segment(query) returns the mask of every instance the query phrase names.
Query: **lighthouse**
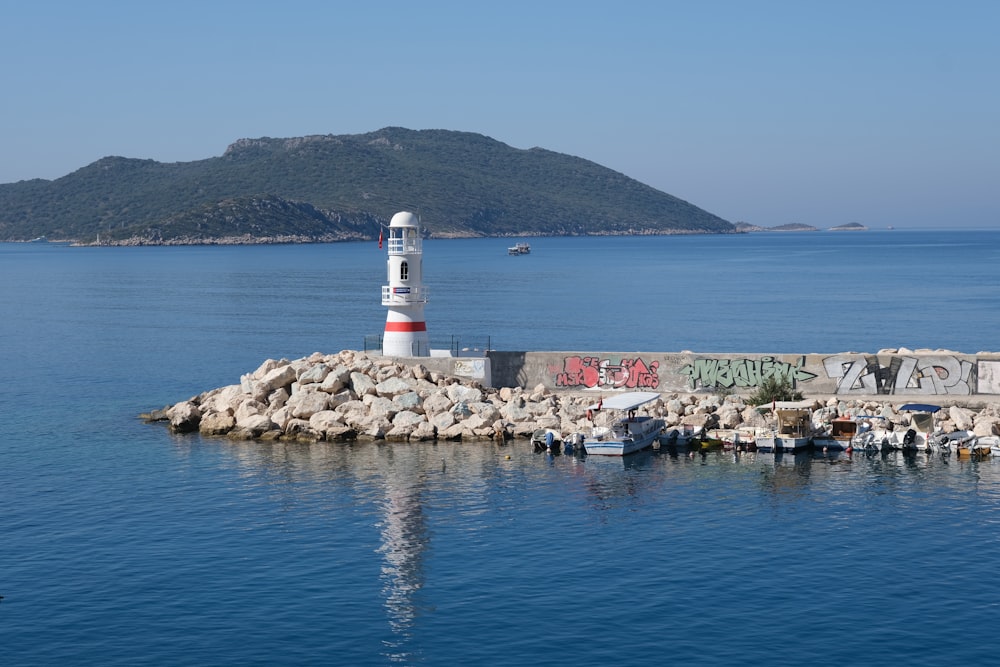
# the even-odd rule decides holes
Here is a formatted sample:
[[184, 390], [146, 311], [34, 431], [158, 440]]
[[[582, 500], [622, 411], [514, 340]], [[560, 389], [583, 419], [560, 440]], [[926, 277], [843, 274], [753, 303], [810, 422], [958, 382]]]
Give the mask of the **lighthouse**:
[[411, 212], [399, 212], [392, 217], [389, 227], [387, 271], [389, 285], [382, 285], [382, 303], [388, 310], [382, 345], [383, 355], [390, 356], [413, 357], [430, 356], [430, 346], [424, 316], [424, 306], [427, 301], [428, 289], [422, 285], [422, 246], [418, 218]]

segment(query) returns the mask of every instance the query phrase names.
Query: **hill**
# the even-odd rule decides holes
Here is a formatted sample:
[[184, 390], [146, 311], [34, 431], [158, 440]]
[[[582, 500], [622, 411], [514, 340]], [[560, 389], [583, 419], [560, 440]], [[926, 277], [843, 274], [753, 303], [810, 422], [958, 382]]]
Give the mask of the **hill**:
[[587, 160], [538, 148], [517, 149], [480, 134], [451, 131], [387, 128], [361, 135], [324, 135], [282, 139], [241, 139], [230, 145], [222, 156], [192, 162], [172, 163], [108, 156], [61, 178], [0, 185], [0, 240], [19, 241], [44, 236], [53, 240], [128, 243], [190, 243], [348, 240], [377, 238], [380, 226], [402, 209], [417, 212], [432, 237], [700, 233], [733, 233], [732, 224], [687, 202]]

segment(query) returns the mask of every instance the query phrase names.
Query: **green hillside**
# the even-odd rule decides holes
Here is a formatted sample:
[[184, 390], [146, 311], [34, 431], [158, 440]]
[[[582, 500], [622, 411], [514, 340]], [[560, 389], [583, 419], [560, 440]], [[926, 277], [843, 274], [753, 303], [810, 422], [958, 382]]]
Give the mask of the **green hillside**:
[[418, 212], [431, 237], [734, 232], [733, 225], [691, 204], [587, 160], [538, 148], [520, 150], [479, 134], [451, 131], [386, 128], [365, 135], [328, 135], [281, 139], [242, 139], [229, 146], [223, 156], [185, 163], [161, 163], [151, 160], [106, 157], [61, 178], [0, 185], [0, 240], [17, 241], [38, 237], [85, 242], [179, 243], [354, 240], [376, 238], [379, 227], [401, 209]]

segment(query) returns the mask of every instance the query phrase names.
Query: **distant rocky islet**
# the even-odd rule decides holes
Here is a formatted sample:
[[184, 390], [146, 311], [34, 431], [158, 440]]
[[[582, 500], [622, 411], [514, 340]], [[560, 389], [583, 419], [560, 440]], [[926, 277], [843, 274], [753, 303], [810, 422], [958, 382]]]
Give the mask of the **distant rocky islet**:
[[[817, 232], [823, 230], [814, 226], [800, 223], [793, 223], [771, 227], [759, 226], [744, 222], [733, 223], [737, 232], [745, 233], [756, 232]], [[827, 231], [868, 231], [868, 227], [859, 223], [854, 222], [828, 228]]]

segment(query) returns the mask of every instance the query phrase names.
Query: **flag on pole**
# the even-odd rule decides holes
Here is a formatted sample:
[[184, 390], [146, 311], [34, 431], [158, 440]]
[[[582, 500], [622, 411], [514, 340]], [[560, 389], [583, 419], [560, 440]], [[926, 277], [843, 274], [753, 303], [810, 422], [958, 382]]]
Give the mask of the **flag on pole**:
[[378, 242], [378, 248], [382, 250], [383, 244], [383, 231], [384, 231], [382, 227], [380, 227], [380, 232]]

